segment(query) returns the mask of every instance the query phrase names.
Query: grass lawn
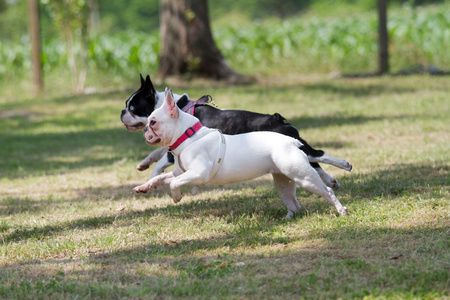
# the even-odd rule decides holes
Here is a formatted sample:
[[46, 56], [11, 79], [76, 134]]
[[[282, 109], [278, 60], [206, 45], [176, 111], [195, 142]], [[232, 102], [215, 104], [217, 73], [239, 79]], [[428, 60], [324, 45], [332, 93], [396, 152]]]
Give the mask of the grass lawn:
[[450, 297], [450, 175], [450, 78], [421, 76], [354, 79], [333, 79], [316, 76], [287, 76], [282, 78], [266, 78], [251, 86], [224, 86], [219, 84], [198, 82], [170, 86], [177, 93], [187, 92], [193, 99], [209, 93], [220, 107], [252, 110], [265, 113], [279, 112], [300, 130], [301, 136], [313, 146], [354, 164], [351, 173], [323, 164], [324, 169], [339, 180], [341, 187], [336, 194], [341, 203], [349, 209], [349, 216], [341, 218], [327, 201], [300, 189], [296, 191], [303, 210], [291, 221], [284, 220], [286, 209], [274, 191], [270, 175], [242, 184], [224, 186], [207, 185], [195, 196], [189, 195], [189, 188], [184, 189], [186, 195], [178, 205], [173, 203], [164, 187], [146, 195], [134, 194], [132, 188], [147, 181], [150, 171], [138, 172], [134, 167], [152, 148], [146, 145], [141, 134], [127, 132], [118, 118], [126, 99], [139, 85], [121, 91], [78, 96], [46, 96], [30, 99], [0, 99], [0, 298], [58, 299], [173, 298], [312, 298], [363, 298], [430, 299]]

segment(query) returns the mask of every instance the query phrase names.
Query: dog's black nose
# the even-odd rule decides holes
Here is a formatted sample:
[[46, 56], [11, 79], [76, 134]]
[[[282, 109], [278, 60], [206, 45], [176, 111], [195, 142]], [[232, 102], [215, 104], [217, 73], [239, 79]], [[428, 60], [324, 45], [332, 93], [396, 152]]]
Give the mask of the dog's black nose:
[[124, 108], [121, 113], [121, 117], [122, 116], [126, 113], [126, 110]]

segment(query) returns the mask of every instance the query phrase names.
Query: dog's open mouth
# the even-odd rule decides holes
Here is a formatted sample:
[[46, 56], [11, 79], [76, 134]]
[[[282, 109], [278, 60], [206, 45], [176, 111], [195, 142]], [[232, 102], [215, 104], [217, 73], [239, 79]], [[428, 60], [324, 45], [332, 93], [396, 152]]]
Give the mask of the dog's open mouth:
[[126, 130], [132, 131], [136, 131], [140, 130], [145, 127], [146, 124], [145, 124], [141, 122], [133, 125], [129, 125], [125, 124], [123, 125], [128, 129]]
[[157, 139], [153, 141], [147, 140], [146, 141], [147, 144], [149, 145], [153, 145], [157, 144], [161, 142], [161, 140], [162, 139], [158, 138]]

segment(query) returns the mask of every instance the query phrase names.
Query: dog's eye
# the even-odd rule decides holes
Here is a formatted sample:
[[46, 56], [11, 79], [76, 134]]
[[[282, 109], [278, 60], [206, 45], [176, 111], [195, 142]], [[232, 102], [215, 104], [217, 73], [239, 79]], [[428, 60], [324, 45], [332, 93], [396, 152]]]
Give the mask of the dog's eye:
[[133, 111], [134, 110], [134, 106], [130, 106], [130, 110]]
[[152, 126], [156, 124], [156, 121], [152, 120], [150, 122], [150, 126]]

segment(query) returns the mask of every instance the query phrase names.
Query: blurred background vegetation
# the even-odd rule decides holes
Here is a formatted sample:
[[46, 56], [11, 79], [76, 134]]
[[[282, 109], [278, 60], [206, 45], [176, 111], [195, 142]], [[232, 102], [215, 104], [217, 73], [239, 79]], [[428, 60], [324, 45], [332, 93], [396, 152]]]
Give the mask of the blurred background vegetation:
[[[216, 43], [231, 66], [240, 73], [257, 76], [278, 76], [295, 73], [366, 73], [375, 71], [377, 63], [377, 29], [376, 0], [283, 0], [223, 0], [209, 1], [211, 25]], [[109, 88], [138, 82], [138, 73], [156, 75], [159, 50], [159, 0], [66, 0], [79, 9], [69, 25], [64, 22], [57, 0], [40, 0], [43, 67], [47, 90], [56, 86], [69, 92], [74, 89], [71, 83], [73, 75], [68, 67], [70, 61], [64, 29], [72, 25], [74, 29], [74, 56], [86, 56], [87, 71], [86, 86], [94, 89]], [[390, 40], [390, 56], [391, 72], [430, 72], [450, 69], [450, 57], [448, 50], [450, 43], [450, 0], [412, 0], [406, 1], [390, 0], [388, 11], [388, 28]], [[15, 93], [19, 87], [25, 91], [31, 84], [31, 64], [27, 4], [27, 0], [0, 0], [0, 96]], [[82, 19], [89, 20], [89, 30], [83, 30]], [[83, 42], [88, 53], [82, 54]], [[88, 3], [91, 9], [82, 10]]]

